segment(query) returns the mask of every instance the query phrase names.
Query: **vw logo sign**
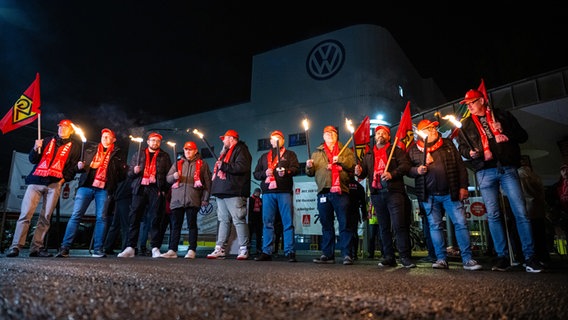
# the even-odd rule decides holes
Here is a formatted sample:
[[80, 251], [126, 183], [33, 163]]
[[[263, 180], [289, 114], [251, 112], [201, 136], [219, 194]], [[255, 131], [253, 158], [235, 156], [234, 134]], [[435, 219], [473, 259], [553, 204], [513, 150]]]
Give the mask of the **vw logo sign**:
[[343, 46], [339, 41], [333, 40], [326, 40], [317, 44], [310, 52], [307, 58], [306, 67], [308, 74], [313, 78], [317, 80], [325, 80], [334, 76], [342, 67], [345, 60], [345, 50]]
[[214, 209], [213, 205], [210, 203], [209, 203], [205, 206], [201, 206], [200, 210], [197, 212], [201, 215], [207, 215], [211, 213], [212, 213], [213, 209]]

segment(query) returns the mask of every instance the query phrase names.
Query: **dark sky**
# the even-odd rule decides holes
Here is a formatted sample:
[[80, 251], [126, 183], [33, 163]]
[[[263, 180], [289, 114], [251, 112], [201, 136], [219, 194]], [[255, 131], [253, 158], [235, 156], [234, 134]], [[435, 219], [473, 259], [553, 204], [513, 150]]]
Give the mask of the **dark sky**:
[[[289, 2], [266, 2], [266, 6], [241, 5], [246, 1], [28, 1], [0, 0], [0, 113], [5, 114], [39, 72], [41, 77], [42, 111], [42, 128], [54, 130], [57, 120], [68, 117], [83, 127], [86, 132], [96, 132], [103, 127], [128, 128], [249, 101], [250, 96], [251, 64], [253, 55], [355, 24], [370, 23], [385, 27], [394, 37], [422, 77], [433, 78], [449, 101], [459, 98], [470, 88], [477, 86], [482, 76], [490, 89], [568, 65], [568, 52], [563, 35], [568, 29], [568, 18], [564, 10], [543, 5], [542, 9], [513, 7], [501, 14], [481, 5], [457, 10], [434, 8], [415, 8], [409, 4], [394, 8], [377, 8], [377, 2], [363, 5], [356, 2], [341, 5], [325, 2], [296, 5]], [[12, 149], [27, 153], [33, 144], [33, 134], [37, 127], [33, 124], [0, 137], [0, 142], [8, 145], [0, 157], [9, 157]], [[17, 139], [31, 133], [32, 137], [22, 142]]]

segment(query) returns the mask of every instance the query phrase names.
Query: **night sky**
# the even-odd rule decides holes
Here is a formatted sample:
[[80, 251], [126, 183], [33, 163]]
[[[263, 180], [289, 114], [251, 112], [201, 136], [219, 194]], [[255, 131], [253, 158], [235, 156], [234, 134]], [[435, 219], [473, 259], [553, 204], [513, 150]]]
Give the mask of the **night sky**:
[[[235, 1], [171, 1], [9, 1], [0, 1], [0, 113], [4, 115], [34, 79], [37, 71], [41, 75], [42, 129], [55, 130], [58, 119], [69, 118], [81, 125], [86, 132], [98, 132], [102, 127], [128, 128], [246, 102], [250, 99], [251, 64], [253, 55], [355, 24], [368, 23], [383, 26], [390, 32], [423, 78], [433, 78], [449, 101], [462, 97], [468, 89], [476, 87], [483, 76], [489, 89], [568, 66], [568, 53], [562, 36], [568, 29], [568, 18], [564, 10], [543, 5], [543, 9], [514, 7], [501, 14], [480, 5], [454, 11], [446, 7], [434, 14], [405, 4], [399, 8], [376, 8], [377, 4], [336, 4], [325, 2], [296, 5], [289, 3], [267, 2], [263, 6], [242, 5]], [[0, 154], [0, 178], [5, 181], [12, 151], [29, 152], [38, 126], [32, 124], [0, 137], [4, 147]]]

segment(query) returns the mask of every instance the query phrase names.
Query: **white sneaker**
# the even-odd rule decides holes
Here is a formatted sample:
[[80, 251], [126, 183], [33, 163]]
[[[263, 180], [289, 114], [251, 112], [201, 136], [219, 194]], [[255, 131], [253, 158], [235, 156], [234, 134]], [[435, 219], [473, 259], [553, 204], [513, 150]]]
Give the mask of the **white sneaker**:
[[209, 259], [224, 259], [225, 257], [225, 251], [222, 247], [217, 245], [212, 253], [208, 254], [207, 257]]
[[120, 253], [116, 256], [119, 258], [132, 258], [135, 256], [135, 252], [134, 248], [130, 247], [126, 247], [123, 252]]
[[161, 254], [160, 250], [158, 249], [160, 248], [155, 247], [153, 248], [152, 249], [152, 258], [159, 258]]
[[193, 250], [188, 250], [187, 254], [183, 257], [186, 259], [194, 259], [196, 256], [196, 252]]
[[177, 252], [176, 252], [172, 250], [168, 250], [166, 253], [160, 254], [160, 256], [158, 257], [165, 258], [177, 258], [178, 256], [177, 257]]
[[237, 257], [237, 260], [247, 260], [249, 255], [248, 252], [248, 248], [245, 246], [241, 246], [239, 249], [239, 253]]

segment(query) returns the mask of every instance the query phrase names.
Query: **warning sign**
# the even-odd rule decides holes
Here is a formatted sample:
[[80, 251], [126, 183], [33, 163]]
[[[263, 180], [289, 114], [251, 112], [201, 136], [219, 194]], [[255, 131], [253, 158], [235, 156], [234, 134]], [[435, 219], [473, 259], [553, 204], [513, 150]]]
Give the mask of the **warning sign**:
[[311, 223], [311, 216], [309, 214], [305, 214], [304, 216], [303, 214], [302, 221], [302, 225], [305, 227], [309, 227]]

